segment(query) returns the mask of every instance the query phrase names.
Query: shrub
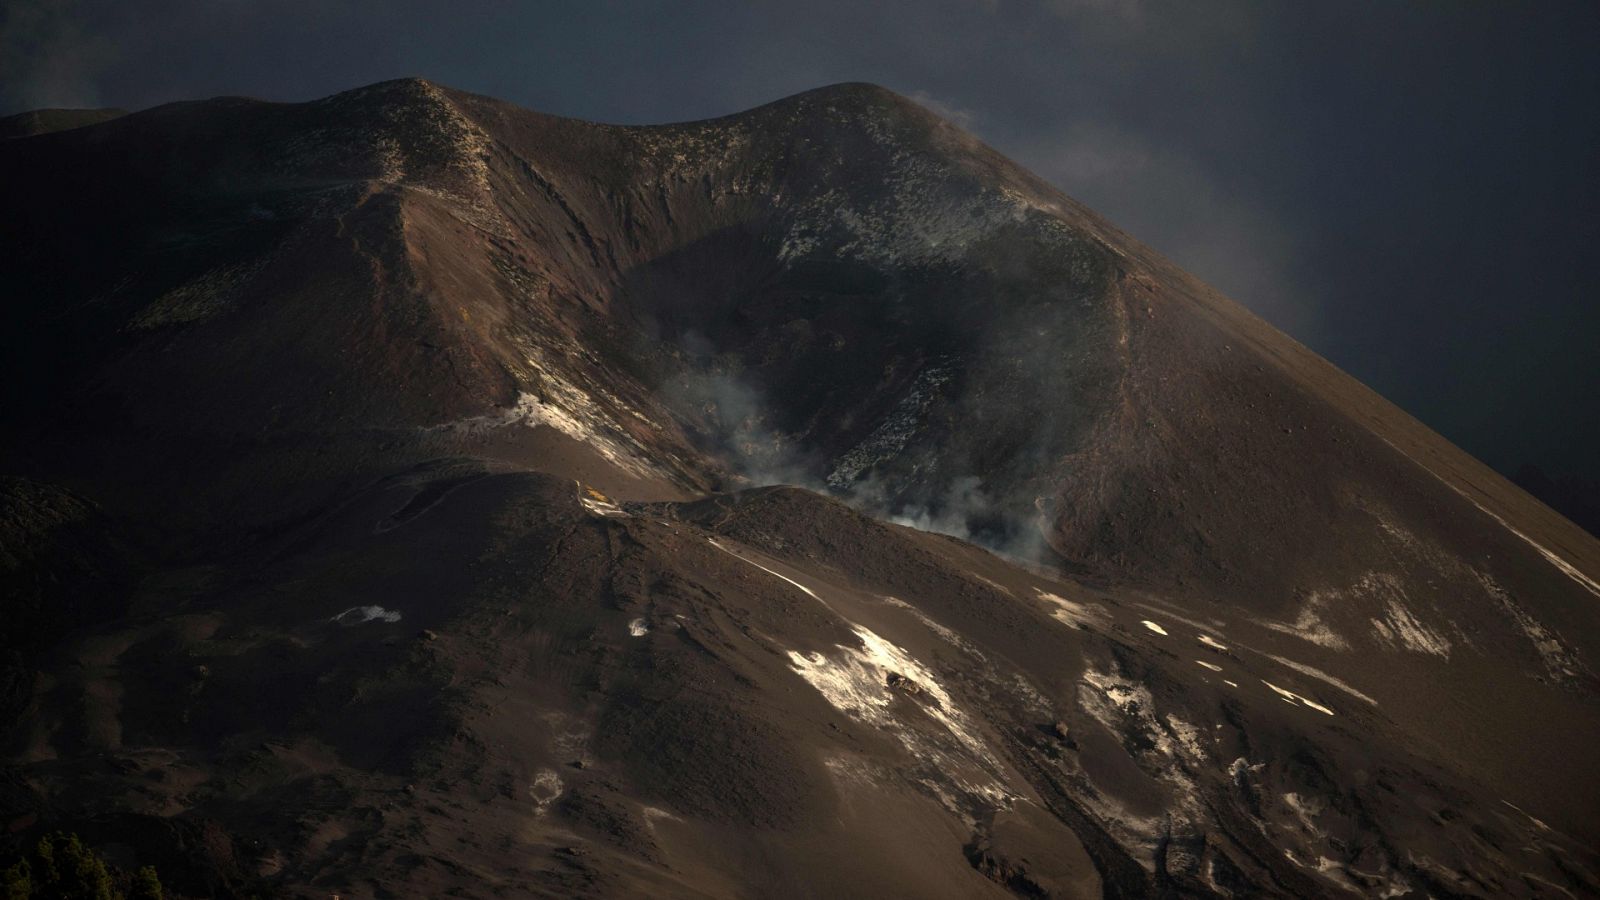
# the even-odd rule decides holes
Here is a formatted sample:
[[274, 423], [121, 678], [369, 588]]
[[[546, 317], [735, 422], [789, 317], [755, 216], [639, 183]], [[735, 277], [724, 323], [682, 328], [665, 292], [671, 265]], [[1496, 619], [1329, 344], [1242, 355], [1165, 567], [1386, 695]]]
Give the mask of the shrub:
[[[0, 897], [4, 900], [124, 900], [124, 895], [118, 891], [111, 870], [99, 855], [84, 845], [76, 834], [57, 832], [41, 839], [31, 852], [0, 872]], [[144, 866], [133, 875], [128, 900], [162, 900], [163, 892], [157, 873], [152, 867]]]
[[155, 869], [151, 866], [142, 866], [134, 875], [128, 900], [163, 900], [163, 889]]

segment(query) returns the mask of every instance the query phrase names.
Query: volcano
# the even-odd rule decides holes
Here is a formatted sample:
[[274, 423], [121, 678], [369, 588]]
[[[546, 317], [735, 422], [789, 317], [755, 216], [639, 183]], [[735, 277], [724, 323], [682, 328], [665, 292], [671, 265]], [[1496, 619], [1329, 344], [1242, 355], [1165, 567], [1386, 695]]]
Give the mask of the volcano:
[[0, 143], [0, 393], [0, 635], [0, 851], [72, 830], [119, 865], [154, 865], [175, 896], [1507, 897], [1600, 893], [1600, 544], [1382, 398], [952, 124], [885, 88], [838, 84], [713, 121], [633, 128], [556, 118], [412, 78], [293, 105], [226, 97], [130, 113], [52, 111], [11, 123]]

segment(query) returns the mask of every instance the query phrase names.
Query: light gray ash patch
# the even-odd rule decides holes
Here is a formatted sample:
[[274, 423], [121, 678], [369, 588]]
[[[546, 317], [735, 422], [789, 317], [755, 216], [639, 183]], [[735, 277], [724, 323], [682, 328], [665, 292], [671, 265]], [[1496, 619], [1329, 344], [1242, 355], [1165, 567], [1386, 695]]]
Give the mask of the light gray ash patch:
[[1531, 643], [1541, 659], [1550, 678], [1558, 683], [1577, 684], [1594, 674], [1582, 660], [1577, 650], [1538, 620], [1524, 607], [1512, 598], [1511, 594], [1491, 577], [1482, 573], [1475, 573], [1486, 591], [1499, 605], [1504, 612]]
[[829, 486], [838, 489], [846, 488], [872, 467], [892, 459], [902, 452], [923, 426], [928, 410], [939, 397], [941, 388], [955, 377], [954, 361], [939, 360], [919, 373], [904, 397], [865, 439], [838, 458], [826, 481]]

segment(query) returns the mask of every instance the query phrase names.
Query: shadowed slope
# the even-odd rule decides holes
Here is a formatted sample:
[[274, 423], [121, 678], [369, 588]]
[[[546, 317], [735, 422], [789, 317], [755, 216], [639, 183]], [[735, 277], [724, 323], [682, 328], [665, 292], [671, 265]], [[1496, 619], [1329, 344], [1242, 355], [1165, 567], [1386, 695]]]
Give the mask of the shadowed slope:
[[78, 128], [100, 123], [127, 115], [125, 110], [113, 108], [91, 109], [42, 109], [28, 111], [0, 118], [0, 140], [25, 137]]

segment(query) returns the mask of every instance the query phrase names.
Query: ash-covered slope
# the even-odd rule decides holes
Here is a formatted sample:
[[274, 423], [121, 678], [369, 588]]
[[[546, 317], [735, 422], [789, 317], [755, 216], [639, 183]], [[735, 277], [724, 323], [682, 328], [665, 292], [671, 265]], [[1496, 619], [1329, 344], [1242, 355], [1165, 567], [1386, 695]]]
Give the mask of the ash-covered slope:
[[62, 109], [41, 109], [0, 117], [0, 140], [25, 137], [88, 126], [111, 120], [127, 114], [125, 110], [113, 108], [66, 108]]
[[[1600, 739], [1596, 689], [1600, 546], [1337, 370], [952, 126], [884, 89], [839, 85], [713, 121], [636, 129], [557, 119], [412, 79], [291, 106], [231, 98], [159, 108], [96, 126], [0, 143], [0, 238], [7, 245], [0, 415], [8, 532], [32, 549], [6, 558], [37, 610], [92, 582], [94, 596], [11, 650], [6, 814], [14, 835], [65, 822], [168, 864], [190, 891], [740, 895], [768, 891], [970, 896], [978, 893], [1503, 895], [1594, 891], [1600, 772], [1581, 763]], [[866, 512], [974, 539], [1013, 556], [1011, 563], [949, 538], [884, 526], [803, 489], [729, 491], [776, 480], [834, 493]]]

